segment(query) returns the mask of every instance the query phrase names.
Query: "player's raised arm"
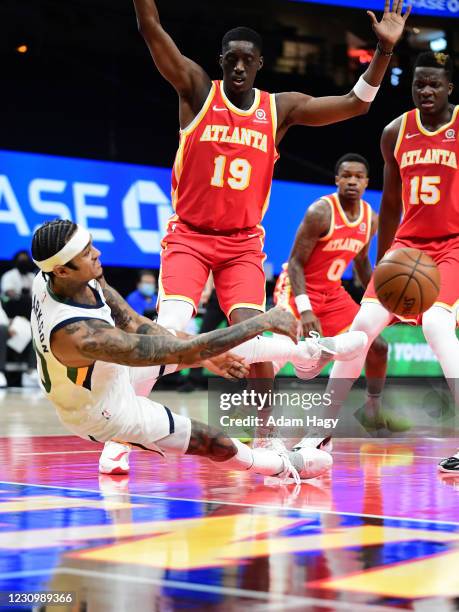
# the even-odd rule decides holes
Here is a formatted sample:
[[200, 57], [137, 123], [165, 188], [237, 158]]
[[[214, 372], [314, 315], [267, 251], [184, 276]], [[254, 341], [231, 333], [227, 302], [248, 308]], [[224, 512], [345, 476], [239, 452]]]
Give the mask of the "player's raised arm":
[[149, 49], [155, 64], [162, 76], [171, 83], [181, 97], [197, 104], [197, 111], [204, 101], [211, 87], [211, 82], [208, 76], [200, 66], [182, 54], [170, 36], [163, 28], [161, 24], [158, 11], [154, 0], [133, 0], [137, 18], [138, 28], [144, 39]]
[[324, 200], [320, 200], [311, 205], [298, 229], [288, 262], [288, 274], [297, 306], [300, 313], [304, 336], [308, 337], [310, 331], [314, 330], [321, 334], [322, 330], [320, 322], [313, 312], [306, 292], [305, 267], [319, 239], [329, 231], [331, 220], [330, 206]]
[[397, 229], [399, 225], [402, 209], [402, 186], [399, 167], [394, 155], [394, 152], [402, 118], [398, 118], [386, 127], [383, 132], [381, 139], [381, 150], [384, 160], [384, 173], [383, 192], [382, 196], [379, 220], [377, 262], [382, 258], [393, 241]]
[[379, 218], [376, 212], [372, 211], [371, 227], [369, 239], [367, 243], [354, 260], [354, 269], [363, 287], [366, 288], [371, 278], [372, 272], [372, 268], [369, 256], [369, 248], [372, 240], [378, 229]]
[[368, 68], [348, 94], [340, 96], [329, 96], [317, 98], [296, 92], [289, 92], [277, 94], [276, 99], [279, 117], [279, 126], [278, 130], [280, 138], [288, 127], [299, 124], [316, 126], [329, 124], [341, 121], [367, 112], [378, 90], [390, 61], [394, 47], [402, 35], [406, 22], [411, 10], [410, 5], [402, 16], [403, 0], [393, 0], [392, 9], [390, 5], [390, 0], [386, 0], [384, 11], [382, 18], [379, 22], [372, 11], [368, 11], [378, 42], [375, 54]]

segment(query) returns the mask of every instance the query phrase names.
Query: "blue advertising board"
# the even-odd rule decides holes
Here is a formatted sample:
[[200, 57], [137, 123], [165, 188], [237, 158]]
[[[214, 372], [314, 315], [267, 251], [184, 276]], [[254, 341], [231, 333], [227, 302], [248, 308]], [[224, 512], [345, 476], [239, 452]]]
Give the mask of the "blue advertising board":
[[[459, 0], [411, 0], [404, 5], [412, 4], [412, 9], [414, 14], [434, 16], [436, 17], [459, 18]], [[341, 6], [351, 8], [360, 8], [365, 10], [382, 11], [384, 7], [384, 0], [294, 0], [298, 2], [318, 3], [328, 5]]]
[[[102, 250], [102, 260], [105, 265], [159, 268], [160, 242], [172, 211], [170, 200], [170, 169], [127, 164], [76, 159], [15, 152], [0, 151], [0, 259], [8, 261], [18, 249], [30, 249], [31, 239], [34, 229], [43, 222], [57, 218], [68, 218], [85, 226], [91, 231], [95, 245]], [[270, 205], [263, 224], [266, 230], [266, 253], [275, 273], [279, 272], [283, 262], [287, 259], [296, 230], [308, 206], [320, 196], [334, 191], [334, 187], [278, 181], [274, 181]], [[368, 191], [364, 197], [378, 210], [380, 193]]]

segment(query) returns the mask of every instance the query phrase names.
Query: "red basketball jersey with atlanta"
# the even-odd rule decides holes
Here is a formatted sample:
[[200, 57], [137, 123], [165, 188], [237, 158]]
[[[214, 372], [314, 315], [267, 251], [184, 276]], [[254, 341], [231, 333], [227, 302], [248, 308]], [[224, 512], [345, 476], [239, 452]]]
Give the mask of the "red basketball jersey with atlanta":
[[217, 232], [230, 232], [253, 227], [259, 224], [268, 206], [274, 165], [278, 157], [275, 145], [277, 122], [275, 95], [254, 89], [254, 102], [248, 110], [242, 110], [233, 105], [224, 92], [223, 81], [214, 81], [208, 96], [201, 110], [190, 125], [181, 130], [179, 147], [174, 164], [172, 178], [172, 203], [179, 220], [199, 230]]

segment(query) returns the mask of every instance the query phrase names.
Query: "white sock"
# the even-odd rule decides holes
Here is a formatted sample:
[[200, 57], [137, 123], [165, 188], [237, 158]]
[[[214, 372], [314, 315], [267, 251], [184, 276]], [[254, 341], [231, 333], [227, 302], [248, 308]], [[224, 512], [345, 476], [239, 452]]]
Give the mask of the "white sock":
[[456, 317], [455, 313], [450, 312], [444, 308], [437, 306], [433, 306], [423, 314], [422, 326], [424, 335], [432, 350], [436, 356], [442, 368], [445, 377], [453, 395], [456, 405], [459, 405], [459, 341], [456, 336]]
[[280, 455], [271, 450], [260, 448], [252, 449], [247, 446], [236, 439], [231, 439], [239, 452], [230, 459], [223, 462], [216, 462], [225, 469], [241, 471], [252, 471], [256, 473], [268, 476], [273, 476], [278, 474], [284, 470], [284, 463]]
[[193, 316], [194, 309], [190, 303], [180, 300], [161, 300], [160, 302], [157, 323], [163, 327], [181, 331], [185, 331], [189, 323]]
[[330, 374], [330, 378], [326, 391], [333, 394], [333, 401], [335, 408], [339, 408], [344, 402], [352, 387], [355, 380], [359, 377], [364, 365], [369, 348], [374, 340], [389, 323], [392, 315], [379, 303], [363, 302], [350, 328], [350, 331], [364, 331], [368, 336], [369, 340], [367, 345], [367, 349], [354, 359], [350, 361], [336, 361], [334, 364]]

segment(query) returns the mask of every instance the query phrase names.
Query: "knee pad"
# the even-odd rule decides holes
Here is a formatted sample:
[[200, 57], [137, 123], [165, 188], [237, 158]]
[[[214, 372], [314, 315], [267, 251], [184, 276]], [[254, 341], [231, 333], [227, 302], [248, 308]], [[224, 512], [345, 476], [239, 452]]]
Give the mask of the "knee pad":
[[193, 316], [194, 308], [190, 303], [180, 300], [166, 300], [160, 302], [159, 311], [157, 322], [158, 324], [167, 329], [174, 329], [180, 331], [185, 331], [189, 323]]

